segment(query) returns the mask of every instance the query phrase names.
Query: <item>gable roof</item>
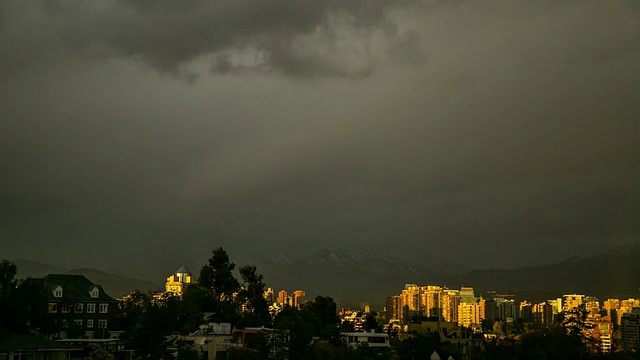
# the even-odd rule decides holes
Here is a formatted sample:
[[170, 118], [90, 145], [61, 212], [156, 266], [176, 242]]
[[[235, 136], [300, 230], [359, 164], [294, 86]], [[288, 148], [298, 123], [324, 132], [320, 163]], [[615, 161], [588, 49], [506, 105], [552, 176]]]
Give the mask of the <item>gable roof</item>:
[[[82, 275], [60, 274], [50, 274], [41, 279], [42, 286], [47, 300], [62, 300], [83, 301], [94, 302], [98, 301], [103, 302], [116, 302], [116, 300], [107, 294], [101, 286], [93, 283], [84, 276]], [[58, 286], [62, 287], [63, 291], [61, 298], [53, 296], [53, 292]], [[95, 288], [99, 289], [99, 296], [96, 298], [91, 297], [90, 292]]]

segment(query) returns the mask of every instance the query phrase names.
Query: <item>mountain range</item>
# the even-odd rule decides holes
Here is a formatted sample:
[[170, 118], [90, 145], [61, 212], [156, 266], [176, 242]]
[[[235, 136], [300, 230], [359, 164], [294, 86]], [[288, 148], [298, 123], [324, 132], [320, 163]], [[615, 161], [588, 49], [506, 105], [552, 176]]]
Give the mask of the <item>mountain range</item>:
[[584, 293], [602, 298], [611, 297], [640, 297], [640, 242], [613, 249], [600, 255], [583, 258], [572, 258], [554, 264], [513, 269], [484, 269], [472, 270], [432, 260], [427, 256], [420, 258], [398, 258], [377, 250], [363, 249], [339, 250], [323, 250], [313, 254], [293, 259], [281, 256], [263, 259], [256, 266], [264, 274], [266, 282], [276, 290], [282, 288], [291, 291], [301, 288], [307, 292], [308, 298], [317, 294], [329, 294], [346, 307], [359, 307], [368, 303], [379, 309], [383, 307], [385, 296], [399, 294], [407, 283], [415, 283], [419, 285], [445, 285], [454, 290], [464, 285], [474, 287], [476, 294], [488, 291], [516, 294], [518, 298], [537, 302], [570, 293]]
[[[604, 299], [608, 297], [623, 298], [640, 296], [640, 243], [616, 248], [596, 256], [581, 258], [571, 258], [554, 264], [507, 269], [469, 269], [432, 259], [427, 255], [405, 256], [393, 256], [379, 249], [355, 248], [332, 250], [326, 249], [303, 256], [295, 257], [281, 255], [263, 258], [254, 262], [268, 287], [273, 288], [276, 293], [282, 288], [290, 292], [301, 289], [307, 293], [307, 300], [318, 295], [332, 296], [341, 306], [359, 308], [366, 304], [381, 310], [386, 296], [399, 294], [407, 283], [415, 283], [419, 285], [445, 285], [455, 290], [463, 285], [474, 287], [476, 294], [487, 291], [516, 293], [519, 298], [537, 302], [570, 293], [584, 293]], [[103, 286], [110, 295], [118, 297], [137, 289], [143, 291], [163, 289], [161, 285], [145, 280], [131, 278], [96, 269], [68, 269], [28, 260], [19, 259], [14, 261], [18, 268], [18, 278], [43, 276], [52, 273], [80, 274]]]

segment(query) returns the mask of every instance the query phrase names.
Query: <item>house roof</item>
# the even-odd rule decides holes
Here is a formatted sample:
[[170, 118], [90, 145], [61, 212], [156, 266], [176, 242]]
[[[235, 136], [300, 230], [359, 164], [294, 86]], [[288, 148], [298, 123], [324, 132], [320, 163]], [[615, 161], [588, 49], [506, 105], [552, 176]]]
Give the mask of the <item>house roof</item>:
[[41, 351], [46, 350], [82, 350], [70, 345], [36, 337], [31, 335], [11, 334], [12, 335], [0, 338], [0, 351], [32, 350], [37, 350]]
[[181, 266], [177, 271], [176, 269], [175, 274], [177, 274], [181, 273], [191, 275], [190, 271], [184, 266]]
[[[105, 302], [116, 302], [116, 300], [107, 294], [101, 286], [93, 283], [84, 276], [82, 275], [60, 274], [50, 274], [39, 280], [41, 281], [42, 287], [45, 292], [45, 296], [47, 300], [64, 300], [83, 301], [94, 302], [98, 301]], [[59, 285], [63, 290], [61, 298], [54, 296], [53, 292]], [[91, 291], [95, 288], [99, 289], [99, 294], [97, 298], [91, 297]]]

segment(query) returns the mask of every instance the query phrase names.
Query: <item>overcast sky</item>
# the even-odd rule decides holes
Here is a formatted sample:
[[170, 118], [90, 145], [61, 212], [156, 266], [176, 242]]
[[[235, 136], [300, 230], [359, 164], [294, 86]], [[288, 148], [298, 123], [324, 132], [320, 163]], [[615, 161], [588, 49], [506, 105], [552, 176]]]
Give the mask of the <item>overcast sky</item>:
[[304, 254], [320, 249], [373, 244], [394, 253], [408, 252], [478, 267], [514, 267], [597, 253], [610, 246], [640, 239], [640, 4], [637, 0], [483, 1], [445, 0], [256, 0], [180, 1], [176, 0], [32, 1], [0, 0], [0, 258], [26, 258], [68, 266], [94, 266], [132, 271], [173, 270], [182, 263], [203, 264], [214, 247], [223, 246], [237, 263], [279, 253]]

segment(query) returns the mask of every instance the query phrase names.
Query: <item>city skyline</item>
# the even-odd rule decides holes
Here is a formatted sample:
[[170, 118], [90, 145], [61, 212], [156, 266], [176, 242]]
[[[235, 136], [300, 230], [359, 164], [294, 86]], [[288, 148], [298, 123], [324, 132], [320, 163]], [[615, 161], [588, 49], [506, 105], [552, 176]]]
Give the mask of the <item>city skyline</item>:
[[158, 274], [180, 263], [201, 264], [211, 249], [224, 246], [239, 265], [282, 253], [298, 257], [321, 249], [373, 245], [395, 256], [409, 253], [475, 268], [507, 268], [554, 263], [575, 256], [590, 256], [640, 239], [640, 122], [640, 105], [635, 98], [640, 91], [640, 5], [633, 0], [534, 2], [487, 1], [319, 2], [302, 4], [289, 0], [265, 3], [253, 0], [237, 4], [112, 1], [76, 4], [39, 1], [26, 3], [0, 0], [0, 257], [35, 260], [62, 266], [119, 269], [130, 274], [145, 270]]

